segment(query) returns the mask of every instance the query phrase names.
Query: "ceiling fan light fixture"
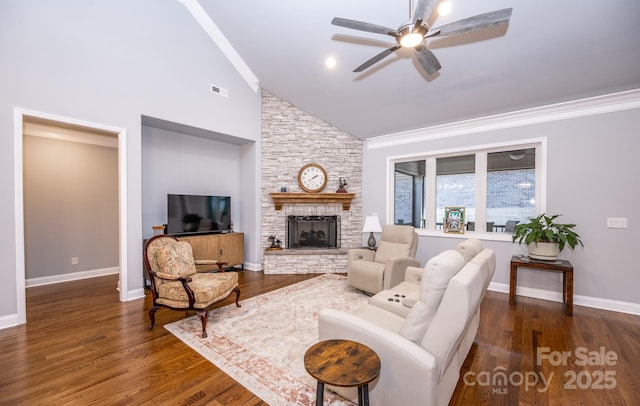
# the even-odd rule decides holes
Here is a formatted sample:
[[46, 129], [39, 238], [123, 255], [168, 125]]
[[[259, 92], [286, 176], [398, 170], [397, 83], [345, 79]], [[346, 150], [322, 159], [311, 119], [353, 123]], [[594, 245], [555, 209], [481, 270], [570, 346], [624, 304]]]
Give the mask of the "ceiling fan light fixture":
[[403, 26], [398, 30], [398, 34], [397, 41], [400, 46], [407, 48], [413, 48], [422, 43], [424, 39], [424, 35], [428, 32], [428, 27], [424, 25], [415, 26], [411, 22]]
[[402, 36], [400, 39], [400, 45], [403, 47], [408, 48], [412, 48], [418, 45], [423, 41], [424, 37], [419, 33], [413, 32]]

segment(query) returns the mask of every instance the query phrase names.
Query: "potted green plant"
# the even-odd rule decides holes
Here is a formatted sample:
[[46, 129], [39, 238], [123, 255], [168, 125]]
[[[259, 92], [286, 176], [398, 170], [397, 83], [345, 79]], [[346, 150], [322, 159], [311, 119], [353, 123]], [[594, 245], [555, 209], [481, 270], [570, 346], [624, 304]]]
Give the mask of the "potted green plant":
[[512, 238], [513, 243], [517, 240], [519, 244], [525, 243], [529, 251], [529, 256], [534, 259], [551, 260], [556, 260], [559, 254], [567, 245], [573, 250], [577, 245], [584, 246], [579, 236], [573, 229], [576, 224], [563, 224], [555, 221], [561, 215], [556, 215], [548, 216], [544, 213], [536, 217], [529, 218], [529, 222], [522, 223], [517, 225], [513, 233]]

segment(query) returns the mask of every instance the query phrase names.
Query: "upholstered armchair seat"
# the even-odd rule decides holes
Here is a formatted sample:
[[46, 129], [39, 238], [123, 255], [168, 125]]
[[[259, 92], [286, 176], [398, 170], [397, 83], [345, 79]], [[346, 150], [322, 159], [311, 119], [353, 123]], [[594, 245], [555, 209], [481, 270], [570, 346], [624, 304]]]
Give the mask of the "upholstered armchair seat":
[[415, 257], [417, 249], [418, 237], [413, 226], [385, 225], [382, 232], [381, 239], [377, 250], [359, 249], [352, 249], [347, 252], [347, 271], [348, 283], [353, 287], [370, 294], [375, 294], [398, 284], [403, 280], [405, 269], [410, 266], [419, 267], [420, 263]]
[[[198, 273], [191, 276], [191, 281], [187, 283], [194, 293], [195, 299], [194, 308], [202, 309], [228, 297], [238, 285], [238, 277], [237, 273], [226, 272], [222, 274], [215, 274], [216, 278], [211, 278], [211, 274], [206, 274]], [[159, 286], [158, 291], [159, 297], [157, 303], [176, 308], [189, 308], [189, 298], [187, 293], [180, 281], [170, 281]]]

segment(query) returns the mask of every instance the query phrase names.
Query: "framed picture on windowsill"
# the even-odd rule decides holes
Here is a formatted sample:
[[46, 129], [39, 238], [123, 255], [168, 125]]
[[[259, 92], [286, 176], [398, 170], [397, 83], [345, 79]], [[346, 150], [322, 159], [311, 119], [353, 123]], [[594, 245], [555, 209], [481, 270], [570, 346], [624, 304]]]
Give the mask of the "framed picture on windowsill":
[[465, 214], [465, 207], [445, 207], [444, 226], [444, 233], [457, 233], [464, 234]]

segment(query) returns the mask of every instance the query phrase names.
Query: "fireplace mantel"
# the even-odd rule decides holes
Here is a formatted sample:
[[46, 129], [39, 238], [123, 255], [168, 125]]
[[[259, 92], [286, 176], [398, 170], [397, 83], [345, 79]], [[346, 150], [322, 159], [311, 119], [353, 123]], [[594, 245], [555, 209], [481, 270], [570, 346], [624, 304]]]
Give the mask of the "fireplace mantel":
[[350, 205], [352, 200], [355, 196], [355, 193], [310, 193], [288, 192], [271, 192], [271, 196], [274, 202], [275, 210], [282, 210], [282, 203], [341, 203], [344, 210], [350, 210]]

